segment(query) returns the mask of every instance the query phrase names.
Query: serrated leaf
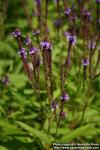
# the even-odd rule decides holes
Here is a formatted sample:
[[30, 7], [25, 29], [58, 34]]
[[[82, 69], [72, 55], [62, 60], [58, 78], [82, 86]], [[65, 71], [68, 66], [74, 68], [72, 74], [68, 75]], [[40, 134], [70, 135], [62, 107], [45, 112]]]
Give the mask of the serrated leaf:
[[28, 125], [22, 122], [18, 121], [15, 122], [22, 128], [28, 132], [35, 137], [39, 139], [45, 143], [46, 143], [50, 144], [52, 141], [53, 140], [52, 137], [49, 136], [44, 132], [37, 129], [35, 129]]

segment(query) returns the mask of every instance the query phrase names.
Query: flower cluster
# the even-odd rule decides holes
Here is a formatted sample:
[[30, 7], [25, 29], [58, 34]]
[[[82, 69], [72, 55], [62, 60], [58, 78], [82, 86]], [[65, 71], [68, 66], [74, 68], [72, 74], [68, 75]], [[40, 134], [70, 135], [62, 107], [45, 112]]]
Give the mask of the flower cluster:
[[73, 45], [77, 44], [76, 43], [76, 37], [75, 36], [68, 33], [66, 34], [67, 36], [67, 40]]
[[37, 31], [34, 31], [31, 33], [35, 36], [40, 34], [40, 30], [35, 30]]
[[27, 46], [31, 44], [31, 40], [27, 35], [24, 41], [24, 42]]
[[27, 54], [25, 48], [22, 48], [18, 50], [18, 52], [20, 55], [21, 56], [25, 59], [26, 59]]
[[10, 81], [9, 80], [8, 76], [6, 76], [1, 79], [2, 84], [6, 85], [5, 86], [9, 84]]
[[94, 42], [89, 44], [89, 49], [92, 49], [90, 48], [95, 49], [96, 45], [96, 43]]
[[96, 3], [100, 3], [100, 0], [96, 0]]
[[35, 47], [31, 47], [29, 53], [29, 54], [33, 54], [37, 52], [39, 50]]
[[65, 11], [65, 15], [69, 15], [71, 13], [71, 9], [69, 8], [68, 7]]
[[69, 95], [64, 91], [61, 97], [59, 98], [64, 102], [65, 102], [69, 100]]
[[13, 33], [12, 31], [12, 35], [17, 38], [18, 37], [20, 37], [21, 33], [22, 32], [18, 29], [16, 29]]
[[82, 60], [83, 67], [84, 66], [90, 65], [89, 64], [89, 60], [87, 59], [86, 59]]
[[39, 5], [41, 2], [41, 0], [35, 0], [37, 5]]
[[48, 42], [46, 41], [44, 41], [40, 43], [41, 47], [47, 50], [51, 50], [52, 49], [52, 45]]

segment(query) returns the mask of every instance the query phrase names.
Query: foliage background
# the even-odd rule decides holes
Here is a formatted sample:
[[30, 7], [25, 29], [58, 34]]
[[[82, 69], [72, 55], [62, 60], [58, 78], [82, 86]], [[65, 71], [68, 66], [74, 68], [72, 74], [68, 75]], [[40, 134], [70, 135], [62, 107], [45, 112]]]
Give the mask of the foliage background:
[[[27, 22], [20, 0], [9, 0], [7, 11], [3, 15], [3, 8], [5, 8], [7, 4], [7, 0], [0, 0], [0, 77], [1, 81], [4, 76], [8, 76], [10, 81], [7, 86], [3, 85], [0, 81], [0, 150], [31, 150], [50, 149], [50, 144], [55, 141], [65, 142], [70, 143], [70, 142], [89, 143], [100, 143], [99, 133], [100, 134], [100, 85], [100, 78], [96, 78], [96, 79], [92, 81], [92, 85], [90, 90], [87, 95], [86, 92], [88, 87], [87, 85], [85, 91], [82, 86], [83, 82], [82, 71], [82, 66], [81, 69], [81, 74], [79, 77], [77, 73], [79, 66], [79, 59], [82, 52], [81, 48], [82, 39], [77, 38], [78, 42], [75, 48], [73, 55], [73, 66], [68, 74], [68, 79], [66, 84], [66, 88], [70, 96], [70, 101], [66, 104], [65, 109], [68, 115], [61, 123], [58, 133], [60, 134], [56, 139], [55, 134], [55, 130], [56, 126], [54, 121], [51, 128], [51, 135], [48, 135], [47, 131], [47, 121], [46, 114], [48, 111], [47, 95], [45, 86], [45, 82], [43, 76], [43, 70], [40, 78], [40, 94], [41, 100], [44, 107], [42, 112], [40, 106], [40, 105], [25, 74], [21, 60], [17, 52], [18, 47], [16, 42], [11, 34], [13, 30], [17, 27], [19, 27], [23, 33], [23, 37], [28, 32], [32, 38], [35, 43], [36, 41], [35, 37], [32, 37], [32, 32]], [[52, 22], [57, 16], [55, 5], [52, 0], [49, 6], [49, 15], [48, 20], [53, 46], [53, 70], [54, 92], [54, 98], [59, 101], [60, 91], [60, 66], [63, 62], [66, 55], [66, 43], [64, 38], [60, 37], [59, 43], [57, 40], [57, 32], [53, 26]], [[27, 1], [27, 7], [30, 14], [32, 14], [32, 10], [35, 6], [32, 0]], [[87, 101], [87, 107], [85, 115], [84, 121], [81, 125], [80, 119], [81, 120], [82, 113], [84, 106], [85, 101]], [[93, 0], [91, 0], [88, 7], [91, 9], [94, 9], [93, 13], [94, 19], [96, 16], [95, 11], [96, 11], [96, 7]], [[37, 23], [35, 19], [33, 21], [33, 26], [36, 26]], [[93, 61], [95, 62], [97, 55], [97, 53]], [[41, 70], [43, 69], [41, 65]], [[63, 26], [66, 28], [66, 25]], [[100, 69], [97, 70], [100, 72]], [[73, 1], [69, 2], [73, 3]]]

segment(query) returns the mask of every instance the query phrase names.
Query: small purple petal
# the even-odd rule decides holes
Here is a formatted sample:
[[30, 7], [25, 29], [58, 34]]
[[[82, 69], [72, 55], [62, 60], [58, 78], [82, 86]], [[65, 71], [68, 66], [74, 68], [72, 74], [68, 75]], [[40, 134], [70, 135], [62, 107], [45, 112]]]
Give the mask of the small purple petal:
[[26, 59], [27, 54], [25, 48], [21, 48], [21, 50], [20, 48], [18, 52], [20, 55], [21, 56]]
[[51, 50], [52, 48], [52, 46], [49, 42], [45, 41], [46, 42], [41, 42], [40, 44], [42, 48], [44, 48], [48, 50]]
[[67, 115], [65, 112], [61, 112], [60, 116], [63, 120]]
[[100, 3], [100, 0], [96, 0], [96, 3]]
[[42, 0], [35, 0], [37, 5], [40, 5], [41, 1]]
[[8, 77], [6, 76], [7, 77], [3, 77], [1, 80], [1, 81], [4, 85], [8, 85], [9, 83], [10, 82]]
[[26, 35], [25, 41], [24, 41], [26, 45], [30, 45], [31, 43], [31, 39], [27, 36]]
[[89, 45], [89, 49], [92, 49], [90, 48], [95, 49], [96, 45], [96, 43], [90, 43]]
[[65, 92], [63, 92], [62, 96], [59, 98], [64, 102], [65, 102], [69, 100], [69, 95]]
[[37, 48], [33, 47], [31, 47], [29, 53], [29, 54], [33, 54], [37, 52], [39, 50]]
[[71, 43], [73, 44], [71, 45], [75, 45], [76, 43], [76, 37], [72, 35], [67, 33], [66, 36], [67, 36], [67, 40]]
[[13, 33], [12, 31], [12, 35], [17, 38], [18, 37], [21, 35], [21, 31], [18, 29], [16, 29]]
[[56, 101], [52, 101], [51, 104], [51, 106], [50, 106], [53, 113], [56, 109], [58, 109], [59, 106], [57, 102]]
[[82, 60], [83, 67], [84, 66], [90, 65], [89, 64], [89, 60], [87, 59], [86, 59]]
[[65, 15], [69, 15], [71, 13], [71, 9], [69, 8], [68, 7], [65, 11]]
[[40, 31], [38, 30], [34, 31], [31, 33], [35, 36], [40, 34]]

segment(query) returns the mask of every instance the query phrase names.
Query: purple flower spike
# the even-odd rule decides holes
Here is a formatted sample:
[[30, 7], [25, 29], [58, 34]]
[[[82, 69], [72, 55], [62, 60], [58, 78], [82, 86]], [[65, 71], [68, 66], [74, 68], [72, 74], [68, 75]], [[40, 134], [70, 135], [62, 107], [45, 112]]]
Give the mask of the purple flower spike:
[[49, 42], [45, 41], [46, 42], [41, 42], [40, 44], [42, 48], [44, 48], [48, 50], [51, 50], [52, 48], [52, 46]]
[[6, 76], [1, 79], [2, 84], [7, 85], [8, 85], [10, 81], [9, 80], [8, 76]]
[[100, 0], [96, 0], [96, 3], [100, 3]]
[[31, 39], [27, 36], [26, 35], [25, 41], [24, 41], [26, 45], [30, 45], [31, 43]]
[[63, 120], [66, 116], [66, 113], [65, 112], [61, 112], [60, 116]]
[[20, 55], [21, 56], [25, 59], [26, 59], [27, 54], [25, 50], [25, 48], [21, 48], [18, 52]]
[[37, 52], [39, 50], [37, 48], [33, 47], [31, 47], [29, 53], [29, 54], [33, 54]]
[[62, 96], [59, 98], [64, 102], [65, 102], [69, 100], [69, 95], [65, 92], [63, 92]]
[[56, 101], [52, 101], [51, 104], [51, 109], [53, 113], [57, 108], [58, 110], [58, 106], [59, 106], [57, 102]]
[[69, 8], [68, 7], [65, 11], [65, 15], [69, 15], [71, 13], [71, 9]]
[[70, 34], [68, 34], [67, 37], [68, 41], [73, 45], [77, 44], [76, 43], [76, 37]]
[[18, 29], [16, 29], [13, 33], [12, 31], [12, 35], [17, 38], [18, 37], [21, 35], [21, 31]]
[[87, 59], [86, 59], [82, 60], [83, 67], [84, 66], [90, 65], [89, 64], [89, 60]]

